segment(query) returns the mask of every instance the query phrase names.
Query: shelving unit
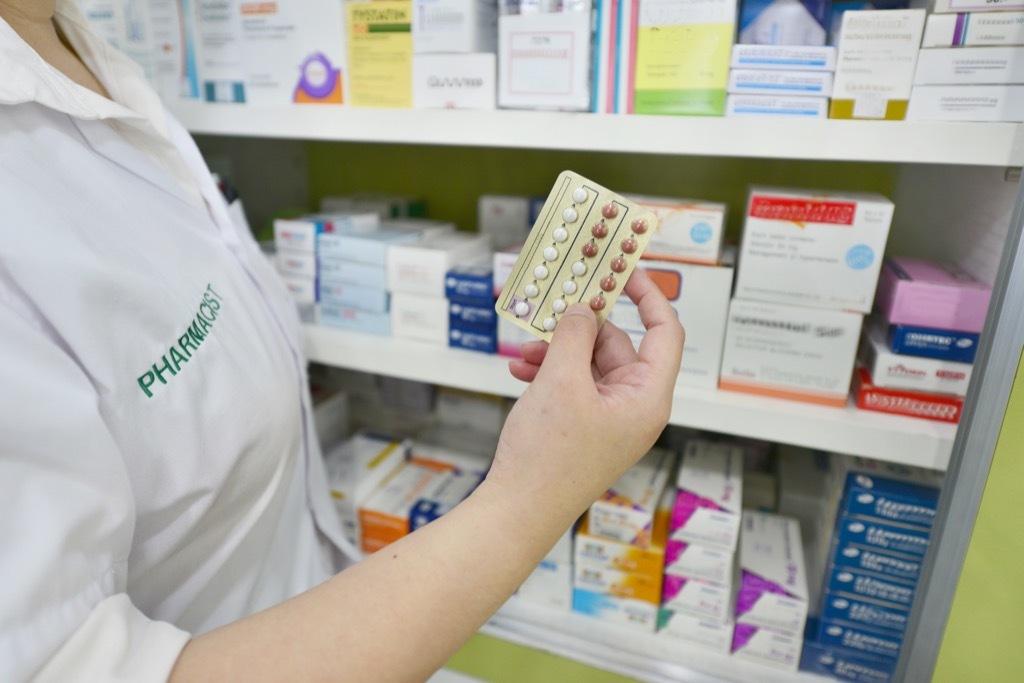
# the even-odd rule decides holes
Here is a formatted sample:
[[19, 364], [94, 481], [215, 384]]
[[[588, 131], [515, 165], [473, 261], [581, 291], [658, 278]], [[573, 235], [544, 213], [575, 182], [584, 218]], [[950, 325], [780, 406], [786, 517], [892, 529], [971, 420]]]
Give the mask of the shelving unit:
[[[670, 424], [698, 428], [864, 456], [935, 469], [946, 469], [956, 431], [955, 425], [857, 410], [853, 405], [839, 409], [723, 391], [677, 387]], [[356, 333], [315, 325], [306, 325], [306, 354], [312, 362], [516, 398], [526, 386], [510, 376], [506, 358], [393, 338]]]

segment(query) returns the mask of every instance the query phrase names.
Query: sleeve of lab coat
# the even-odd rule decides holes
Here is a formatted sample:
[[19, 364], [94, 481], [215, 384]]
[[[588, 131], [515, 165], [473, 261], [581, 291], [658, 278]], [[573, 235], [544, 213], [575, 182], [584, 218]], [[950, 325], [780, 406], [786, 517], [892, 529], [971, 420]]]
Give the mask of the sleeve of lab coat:
[[129, 681], [143, 683], [166, 680], [189, 635], [169, 624], [149, 620], [134, 607], [125, 593], [127, 558], [131, 548], [135, 509], [125, 464], [99, 412], [95, 387], [56, 334], [24, 307], [17, 309], [17, 300], [5, 300], [0, 285], [0, 681]]

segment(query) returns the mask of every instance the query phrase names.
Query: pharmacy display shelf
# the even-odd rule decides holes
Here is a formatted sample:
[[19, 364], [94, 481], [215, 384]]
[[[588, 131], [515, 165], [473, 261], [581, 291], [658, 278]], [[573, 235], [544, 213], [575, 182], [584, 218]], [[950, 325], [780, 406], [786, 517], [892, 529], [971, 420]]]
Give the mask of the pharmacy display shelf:
[[673, 638], [663, 633], [651, 634], [604, 622], [592, 617], [530, 604], [513, 597], [480, 631], [485, 634], [518, 644], [542, 650], [592, 666], [651, 683], [746, 683], [754, 680], [760, 683], [829, 683], [833, 679], [802, 672], [791, 672], [747, 661]]
[[749, 119], [716, 117], [622, 116], [581, 113], [501, 110], [485, 111], [451, 110], [367, 109], [320, 105], [269, 108], [241, 105], [182, 102], [172, 105], [172, 111], [192, 133], [250, 137], [461, 146], [732, 157], [972, 165], [1005, 167], [1024, 166], [1024, 123], [962, 123], [887, 121]]
[[[855, 455], [866, 456], [902, 464], [944, 470], [948, 463], [956, 430], [955, 425], [859, 410], [854, 406], [834, 408], [725, 391], [677, 387], [670, 419], [671, 424]], [[507, 366], [508, 358], [406, 340], [358, 333], [309, 323], [305, 328], [307, 358], [316, 363], [516, 398], [526, 386], [510, 376]]]

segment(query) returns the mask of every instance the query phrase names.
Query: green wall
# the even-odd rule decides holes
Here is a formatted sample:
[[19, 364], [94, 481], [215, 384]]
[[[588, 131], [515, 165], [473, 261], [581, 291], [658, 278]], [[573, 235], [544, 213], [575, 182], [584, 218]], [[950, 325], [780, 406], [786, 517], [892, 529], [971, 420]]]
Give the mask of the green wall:
[[1021, 488], [1024, 483], [1024, 357], [1018, 367], [991, 468], [939, 654], [933, 681], [937, 683], [960, 683], [970, 681], [1024, 681], [1024, 534], [1021, 530]]

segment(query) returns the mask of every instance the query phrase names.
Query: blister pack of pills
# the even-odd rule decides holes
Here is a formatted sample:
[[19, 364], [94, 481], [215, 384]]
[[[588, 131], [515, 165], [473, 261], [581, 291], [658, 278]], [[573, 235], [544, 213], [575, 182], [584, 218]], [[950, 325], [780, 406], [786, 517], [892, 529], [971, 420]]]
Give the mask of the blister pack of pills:
[[545, 340], [549, 341], [562, 313], [573, 303], [586, 301], [597, 316], [599, 324], [603, 323], [632, 272], [657, 225], [655, 214], [590, 180], [571, 171], [563, 171], [558, 177], [528, 237], [496, 305], [498, 314]]

